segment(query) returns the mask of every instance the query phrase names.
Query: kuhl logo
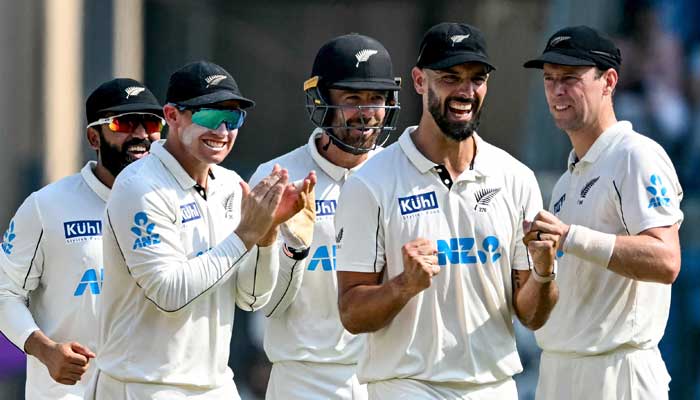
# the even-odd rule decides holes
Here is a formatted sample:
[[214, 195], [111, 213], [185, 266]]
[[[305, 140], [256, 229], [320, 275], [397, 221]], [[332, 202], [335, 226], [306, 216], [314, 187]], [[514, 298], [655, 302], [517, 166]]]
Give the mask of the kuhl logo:
[[196, 203], [194, 202], [179, 206], [182, 214], [182, 218], [181, 221], [183, 224], [194, 220], [201, 219], [201, 215], [198, 208]]
[[313, 254], [311, 259], [307, 268], [308, 270], [312, 271], [316, 270], [319, 264], [321, 265], [324, 271], [332, 271], [336, 270], [336, 252], [337, 248], [335, 245], [331, 245], [329, 253], [329, 246], [319, 246]]
[[561, 210], [562, 205], [563, 206], [566, 196], [566, 194], [563, 194], [558, 201], [554, 204], [553, 209], [554, 214], [558, 214]]
[[134, 219], [135, 226], [130, 229], [137, 237], [133, 245], [133, 250], [149, 247], [160, 243], [160, 238], [159, 234], [153, 232], [155, 228], [155, 223], [149, 223], [148, 218], [146, 213], [142, 211], [135, 214]]
[[11, 220], [8, 229], [3, 236], [2, 246], [1, 244], [2, 249], [5, 254], [10, 255], [14, 246], [11, 242], [16, 238], [14, 231], [14, 222], [15, 221]]
[[90, 238], [102, 236], [102, 220], [77, 220], [75, 221], [68, 221], [63, 223], [64, 236], [67, 243], [73, 243], [87, 240]]
[[480, 212], [485, 212], [487, 209], [487, 207], [493, 198], [500, 192], [501, 188], [487, 188], [480, 190], [475, 193], [476, 204], [474, 209]]
[[663, 185], [661, 177], [655, 174], [651, 174], [650, 181], [651, 185], [646, 187], [647, 192], [652, 196], [649, 203], [648, 208], [655, 208], [670, 205], [670, 199], [667, 195], [667, 189]]
[[74, 292], [73, 296], [82, 296], [88, 287], [92, 294], [96, 295], [100, 294], [104, 278], [104, 269], [100, 269], [99, 281], [98, 278], [96, 269], [87, 269], [84, 273]]
[[416, 195], [404, 197], [398, 199], [400, 211], [401, 215], [407, 215], [422, 211], [434, 209], [438, 209], [438, 204], [435, 192], [424, 193]]
[[580, 193], [580, 196], [578, 200], [578, 205], [582, 205], [587, 195], [593, 186], [600, 178], [600, 176], [594, 178], [584, 185]]
[[450, 264], [476, 264], [477, 261], [483, 264], [489, 262], [496, 262], [501, 256], [499, 249], [500, 244], [498, 239], [494, 236], [487, 236], [481, 243], [481, 249], [476, 251], [476, 255], [472, 255], [472, 251], [476, 242], [475, 238], [467, 237], [457, 238], [453, 238], [446, 240], [437, 240], [438, 258], [438, 265], [443, 266]]
[[315, 200], [316, 216], [325, 216], [334, 215], [336, 210], [337, 204], [337, 200]]

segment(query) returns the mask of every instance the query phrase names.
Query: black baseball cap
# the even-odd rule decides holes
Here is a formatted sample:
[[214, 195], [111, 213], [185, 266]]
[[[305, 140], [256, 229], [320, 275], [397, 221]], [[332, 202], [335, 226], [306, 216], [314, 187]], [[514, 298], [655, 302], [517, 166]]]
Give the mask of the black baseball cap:
[[603, 70], [612, 68], [619, 72], [622, 60], [621, 53], [609, 37], [593, 28], [586, 26], [565, 27], [553, 34], [549, 39], [543, 53], [539, 58], [528, 61], [522, 65], [526, 68], [536, 68], [541, 69], [545, 63], [572, 66], [595, 66]]
[[496, 69], [489, 59], [487, 52], [485, 39], [481, 31], [477, 28], [467, 24], [444, 22], [436, 25], [429, 29], [423, 37], [416, 66], [420, 68], [426, 68], [436, 70], [445, 69], [460, 64], [472, 62], [484, 63], [491, 71]]
[[373, 38], [355, 33], [337, 37], [325, 43], [318, 51], [312, 69], [311, 77], [319, 76], [319, 85], [329, 88], [369, 90], [399, 90], [400, 86], [395, 81], [392, 62], [389, 53], [380, 42]]
[[133, 79], [127, 78], [116, 78], [102, 84], [93, 91], [86, 100], [86, 116], [88, 124], [97, 120], [107, 112], [117, 113], [134, 112], [150, 112], [162, 116], [162, 106], [150, 90], [141, 83]]
[[255, 102], [247, 98], [243, 97], [234, 78], [221, 66], [207, 61], [198, 61], [187, 64], [173, 73], [170, 77], [166, 98], [166, 102], [188, 107], [196, 107], [209, 105], [229, 100], [238, 100], [242, 109], [255, 106]]

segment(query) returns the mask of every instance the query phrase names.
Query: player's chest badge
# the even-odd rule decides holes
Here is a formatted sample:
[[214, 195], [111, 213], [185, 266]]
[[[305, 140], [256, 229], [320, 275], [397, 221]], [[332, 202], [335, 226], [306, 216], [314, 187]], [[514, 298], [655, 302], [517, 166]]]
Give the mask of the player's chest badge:
[[484, 188], [479, 190], [474, 193], [476, 203], [474, 209], [475, 211], [480, 212], [487, 212], [490, 205], [492, 201], [498, 194], [502, 190], [499, 186], [498, 188]]

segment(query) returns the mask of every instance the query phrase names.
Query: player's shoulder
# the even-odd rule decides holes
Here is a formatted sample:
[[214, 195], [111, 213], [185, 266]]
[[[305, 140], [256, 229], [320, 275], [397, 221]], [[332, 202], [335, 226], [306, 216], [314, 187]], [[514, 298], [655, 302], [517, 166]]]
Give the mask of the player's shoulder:
[[50, 201], [54, 202], [67, 196], [80, 195], [86, 186], [79, 172], [72, 175], [62, 178], [41, 188], [30, 195], [34, 197], [37, 201]]
[[272, 170], [275, 164], [281, 165], [280, 167], [288, 169], [291, 175], [294, 175], [296, 171], [305, 171], [304, 176], [310, 170], [315, 168], [314, 162], [308, 148], [309, 144], [304, 144], [291, 151], [274, 158], [259, 165], [254, 175], [262, 177], [269, 174]]
[[610, 150], [611, 154], [617, 158], [619, 158], [621, 154], [628, 154], [633, 157], [641, 157], [652, 154], [668, 156], [662, 146], [652, 139], [639, 132], [634, 131], [630, 125], [629, 129], [622, 129], [614, 146], [611, 146]]
[[167, 191], [170, 187], [174, 187], [178, 183], [157, 157], [151, 154], [130, 164], [123, 169], [116, 178], [112, 188], [110, 198], [117, 196], [143, 196], [150, 193]]
[[238, 182], [243, 181], [239, 174], [235, 171], [224, 167], [219, 165], [211, 165], [211, 172], [215, 180], [220, 180], [227, 183], [237, 184]]
[[[534, 176], [534, 171], [507, 151], [496, 146], [481, 139], [478, 144], [482, 147], [483, 154], [487, 159], [487, 166], [496, 172], [506, 175], [525, 176]], [[479, 157], [479, 150], [477, 146], [477, 157]]]
[[396, 168], [401, 166], [402, 161], [407, 161], [398, 141], [373, 154], [353, 175], [362, 180], [368, 183], [379, 184], [384, 184], [387, 179], [394, 179], [396, 173]]

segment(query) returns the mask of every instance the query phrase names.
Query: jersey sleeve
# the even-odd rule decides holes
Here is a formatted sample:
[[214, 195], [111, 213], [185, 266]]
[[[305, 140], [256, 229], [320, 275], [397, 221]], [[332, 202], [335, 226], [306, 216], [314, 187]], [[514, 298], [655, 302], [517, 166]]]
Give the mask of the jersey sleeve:
[[182, 244], [176, 217], [176, 201], [167, 197], [163, 190], [153, 190], [134, 180], [124, 182], [113, 190], [107, 205], [106, 218], [122, 253], [130, 275], [144, 292], [144, 295], [163, 311], [174, 312], [182, 309], [202, 295], [231, 279], [239, 265], [250, 253], [237, 235], [233, 233], [216, 246], [195, 257], [188, 259]]
[[241, 264], [236, 273], [236, 278], [237, 292], [236, 303], [238, 307], [246, 311], [254, 311], [259, 309], [269, 302], [276, 282], [280, 263], [280, 257], [277, 243], [274, 243], [270, 246], [263, 247], [255, 246], [250, 253]]
[[364, 182], [356, 176], [352, 176], [347, 180], [340, 193], [334, 222], [335, 226], [337, 253], [337, 271], [343, 271], [375, 273], [383, 270], [385, 263], [383, 211], [378, 201]]
[[616, 205], [619, 216], [629, 234], [634, 235], [651, 228], [681, 224], [683, 220], [683, 214], [680, 208], [683, 193], [671, 160], [659, 145], [633, 147], [618, 169], [614, 183], [619, 201]]
[[514, 236], [513, 250], [511, 264], [512, 269], [523, 270], [530, 270], [531, 261], [527, 249], [523, 242], [524, 233], [523, 230], [523, 221], [533, 221], [537, 213], [543, 209], [543, 202], [538, 183], [533, 173], [529, 173], [521, 180], [521, 192], [519, 198], [519, 207], [521, 208], [516, 226], [516, 233]]
[[44, 233], [41, 218], [36, 202], [35, 195], [30, 195], [19, 208], [3, 234], [0, 255], [0, 329], [12, 343], [24, 351], [24, 343], [31, 333], [39, 329], [30, 312], [27, 305], [29, 292], [37, 288], [43, 271], [43, 261], [44, 257], [41, 242]]

